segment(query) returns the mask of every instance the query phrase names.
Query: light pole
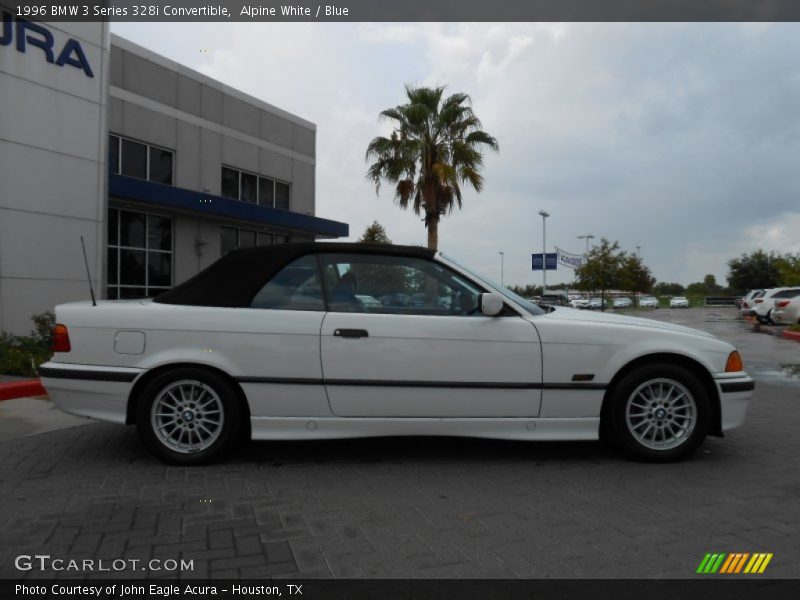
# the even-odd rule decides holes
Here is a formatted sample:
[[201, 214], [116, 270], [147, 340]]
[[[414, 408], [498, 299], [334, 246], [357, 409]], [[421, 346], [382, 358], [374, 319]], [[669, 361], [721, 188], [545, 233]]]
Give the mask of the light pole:
[[579, 239], [585, 239], [586, 243], [586, 249], [585, 253], [588, 254], [589, 250], [589, 241], [590, 239], [594, 239], [595, 236], [591, 234], [585, 234], [587, 235], [581, 235], [576, 237]]
[[637, 258], [641, 258], [641, 255], [640, 250], [641, 246], [636, 246], [637, 252]]
[[500, 254], [501, 270], [501, 282], [500, 280], [501, 285], [504, 285], [504, 252], [502, 251], [498, 251], [499, 256]]
[[542, 293], [544, 294], [546, 290], [546, 225], [546, 218], [550, 216], [546, 211], [541, 210], [537, 213], [542, 216], [543, 222], [543, 285], [543, 289]]

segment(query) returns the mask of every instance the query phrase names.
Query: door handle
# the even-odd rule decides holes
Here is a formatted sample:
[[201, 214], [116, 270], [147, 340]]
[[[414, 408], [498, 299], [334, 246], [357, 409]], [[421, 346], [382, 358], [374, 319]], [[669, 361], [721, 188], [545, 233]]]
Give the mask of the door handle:
[[349, 338], [363, 338], [369, 336], [368, 331], [363, 329], [336, 329], [333, 335], [338, 337]]

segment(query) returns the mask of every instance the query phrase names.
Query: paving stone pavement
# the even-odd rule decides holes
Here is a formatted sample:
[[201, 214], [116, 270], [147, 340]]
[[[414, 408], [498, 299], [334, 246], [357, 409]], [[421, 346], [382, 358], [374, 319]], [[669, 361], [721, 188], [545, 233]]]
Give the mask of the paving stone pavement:
[[[14, 558], [21, 554], [45, 554], [66, 559], [139, 560], [163, 559], [192, 560], [195, 569], [178, 574], [182, 577], [291, 578], [542, 578], [692, 577], [705, 552], [774, 552], [766, 577], [800, 577], [800, 434], [800, 386], [762, 380], [745, 426], [722, 439], [710, 438], [694, 458], [681, 463], [656, 465], [627, 461], [595, 443], [524, 443], [448, 438], [402, 438], [352, 441], [257, 443], [217, 464], [195, 468], [166, 467], [145, 452], [133, 428], [104, 424], [87, 425], [0, 442], [0, 577], [68, 577], [76, 573], [15, 569]], [[130, 577], [174, 577], [176, 573], [137, 568], [112, 575]]]
[[[97, 423], [0, 443], [0, 577], [65, 575], [69, 573], [16, 571], [13, 558], [24, 553], [69, 558], [194, 560], [194, 571], [181, 573], [182, 577], [415, 577], [688, 577], [707, 551], [759, 551], [776, 553], [766, 575], [800, 577], [800, 471], [797, 467], [800, 445], [796, 427], [800, 403], [795, 387], [761, 385], [747, 426], [723, 439], [710, 438], [695, 458], [678, 464], [654, 465], [626, 461], [593, 443], [532, 444], [444, 438], [422, 438], [296, 443], [256, 443], [222, 463], [200, 468], [167, 467], [147, 455], [131, 428]], [[154, 571], [126, 571], [120, 575], [138, 577], [163, 575]]]

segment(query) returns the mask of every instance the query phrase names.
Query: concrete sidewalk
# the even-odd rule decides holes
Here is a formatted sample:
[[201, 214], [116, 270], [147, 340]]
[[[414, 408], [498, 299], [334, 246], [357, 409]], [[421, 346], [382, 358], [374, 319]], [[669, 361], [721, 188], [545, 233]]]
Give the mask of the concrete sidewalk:
[[28, 436], [96, 422], [91, 419], [73, 416], [60, 411], [47, 397], [28, 397], [22, 398], [0, 401], [0, 442]]

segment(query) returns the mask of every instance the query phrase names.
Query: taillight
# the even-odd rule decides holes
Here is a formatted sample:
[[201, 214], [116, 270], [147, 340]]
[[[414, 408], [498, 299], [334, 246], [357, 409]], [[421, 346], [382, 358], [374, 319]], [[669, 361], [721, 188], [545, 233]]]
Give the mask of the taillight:
[[71, 348], [68, 331], [66, 326], [62, 324], [56, 324], [53, 331], [52, 342], [52, 348], [53, 352], [70, 352]]
[[763, 301], [763, 299], [761, 298], [755, 300], [755, 303], [762, 303]]
[[781, 300], [776, 302], [776, 307], [779, 308], [783, 308], [787, 306], [790, 302], [790, 300]]
[[744, 370], [743, 362], [740, 355], [737, 350], [730, 353], [730, 354], [727, 360], [725, 371], [728, 372], [739, 372]]

